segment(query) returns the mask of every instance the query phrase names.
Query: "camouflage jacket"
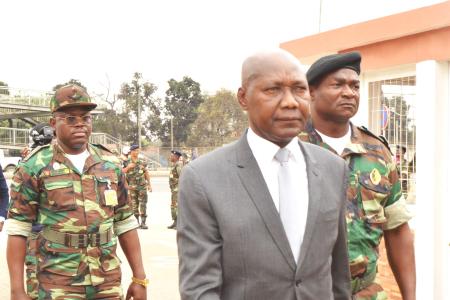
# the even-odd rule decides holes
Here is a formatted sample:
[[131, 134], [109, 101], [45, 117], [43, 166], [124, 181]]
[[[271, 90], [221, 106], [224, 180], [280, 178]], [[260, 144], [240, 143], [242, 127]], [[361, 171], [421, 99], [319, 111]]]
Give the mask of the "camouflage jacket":
[[[378, 248], [384, 230], [392, 229], [408, 221], [412, 217], [406, 208], [406, 204], [402, 194], [396, 165], [391, 156], [390, 150], [375, 136], [366, 130], [355, 126], [351, 123], [351, 143], [346, 146], [341, 155], [349, 164], [349, 185], [347, 193], [347, 222], [349, 259], [352, 278], [362, 278], [374, 276], [377, 268]], [[311, 120], [308, 120], [305, 130], [299, 136], [300, 140], [316, 144], [337, 154], [329, 145], [322, 141], [321, 137], [313, 127]]]
[[[86, 160], [82, 175], [73, 165], [58, 145], [47, 145], [37, 149], [19, 164], [13, 177], [11, 187], [11, 199], [9, 214], [12, 222], [8, 234], [28, 235], [31, 230], [31, 224], [36, 223], [55, 231], [76, 234], [103, 232], [113, 228], [117, 235], [137, 227], [128, 202], [127, 187], [118, 159], [111, 153], [100, 147], [92, 145], [88, 145], [89, 156]], [[60, 285], [96, 285], [120, 278], [120, 262], [115, 253], [116, 240], [114, 236], [111, 241], [98, 247], [72, 248], [40, 238], [39, 246], [38, 267], [38, 281]], [[105, 191], [113, 189], [118, 197], [105, 197]]]
[[181, 172], [182, 166], [183, 166], [182, 162], [178, 161], [176, 163], [172, 163], [172, 167], [170, 171], [169, 178], [169, 182], [170, 188], [172, 192], [177, 192], [178, 190], [178, 185], [179, 179]]
[[127, 173], [126, 172], [126, 177], [129, 188], [134, 190], [139, 189], [146, 189], [147, 187], [147, 181], [145, 175], [148, 172], [147, 167], [146, 161], [138, 158], [136, 162], [132, 161], [131, 157], [127, 160], [127, 165], [131, 164], [129, 163], [134, 163], [135, 167], [129, 169]]

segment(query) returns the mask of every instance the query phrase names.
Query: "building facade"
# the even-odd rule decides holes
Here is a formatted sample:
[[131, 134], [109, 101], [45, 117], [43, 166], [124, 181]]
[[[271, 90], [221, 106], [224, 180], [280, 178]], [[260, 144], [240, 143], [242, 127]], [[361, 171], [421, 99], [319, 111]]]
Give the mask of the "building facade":
[[450, 181], [450, 126], [448, 118], [450, 114], [450, 0], [440, 3], [312, 35], [302, 38], [282, 43], [280, 47], [292, 53], [304, 64], [309, 65], [319, 57], [329, 54], [356, 51], [362, 54], [361, 92], [360, 109], [353, 122], [358, 125], [365, 125], [375, 133], [384, 135], [388, 140], [395, 157], [400, 167], [403, 191], [408, 202], [416, 213], [411, 225], [414, 230], [417, 274], [417, 299], [450, 299], [450, 217], [449, 191]]

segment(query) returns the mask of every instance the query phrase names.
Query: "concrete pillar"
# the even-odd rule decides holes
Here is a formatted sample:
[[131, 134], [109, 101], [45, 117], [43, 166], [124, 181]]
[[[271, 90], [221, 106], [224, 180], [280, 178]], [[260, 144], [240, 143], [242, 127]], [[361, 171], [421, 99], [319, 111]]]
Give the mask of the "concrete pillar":
[[448, 118], [450, 114], [449, 101], [449, 62], [423, 61], [416, 64], [417, 93], [416, 95], [417, 153], [416, 218], [416, 235], [415, 239], [417, 278], [417, 299], [433, 299], [437, 300], [450, 299], [448, 283], [450, 282], [449, 257], [450, 218], [449, 193], [450, 179], [449, 174], [450, 162], [449, 157], [450, 153], [449, 142], [450, 135]]

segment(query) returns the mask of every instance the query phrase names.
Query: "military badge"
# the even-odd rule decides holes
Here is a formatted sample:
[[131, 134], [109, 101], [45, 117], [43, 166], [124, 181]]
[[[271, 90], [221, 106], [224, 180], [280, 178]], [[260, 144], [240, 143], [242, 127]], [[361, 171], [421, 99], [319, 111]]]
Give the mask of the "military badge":
[[381, 179], [381, 175], [379, 171], [377, 171], [379, 170], [375, 168], [371, 171], [370, 176], [371, 181], [374, 185], [378, 185], [380, 183]]

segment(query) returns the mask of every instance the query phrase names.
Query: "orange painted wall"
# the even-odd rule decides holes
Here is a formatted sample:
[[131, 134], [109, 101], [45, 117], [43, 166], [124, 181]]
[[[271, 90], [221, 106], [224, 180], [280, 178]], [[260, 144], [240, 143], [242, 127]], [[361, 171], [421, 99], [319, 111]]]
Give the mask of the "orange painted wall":
[[328, 31], [291, 41], [281, 43], [280, 47], [290, 52], [305, 64], [310, 64], [323, 55], [354, 50], [360, 51], [363, 56], [363, 63], [362, 67], [364, 71], [391, 67], [408, 64], [430, 59], [439, 60], [450, 60], [450, 0], [438, 4], [352, 25]]
[[362, 63], [362, 70], [364, 71], [385, 68], [393, 66], [415, 63], [426, 60], [450, 60], [450, 27], [446, 27], [441, 29], [430, 31], [373, 44], [354, 48], [344, 49], [338, 52], [360, 51], [363, 58]]

